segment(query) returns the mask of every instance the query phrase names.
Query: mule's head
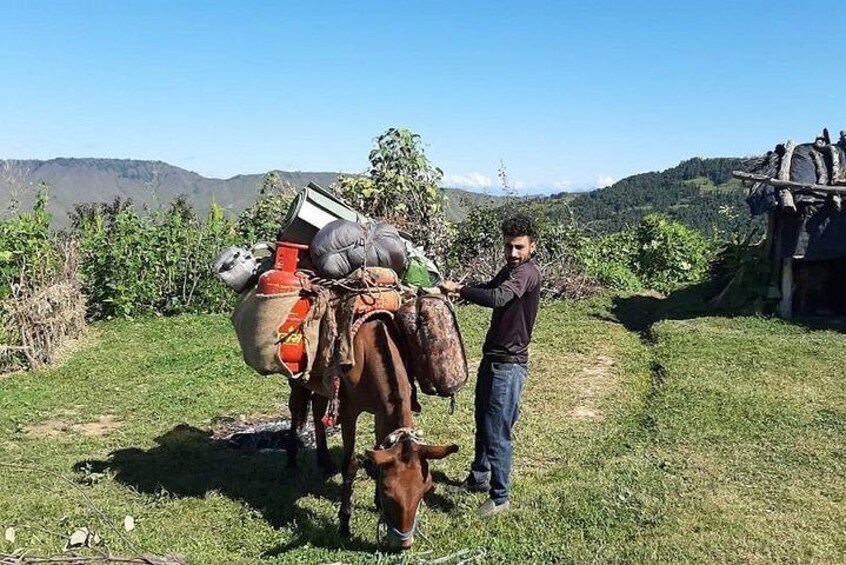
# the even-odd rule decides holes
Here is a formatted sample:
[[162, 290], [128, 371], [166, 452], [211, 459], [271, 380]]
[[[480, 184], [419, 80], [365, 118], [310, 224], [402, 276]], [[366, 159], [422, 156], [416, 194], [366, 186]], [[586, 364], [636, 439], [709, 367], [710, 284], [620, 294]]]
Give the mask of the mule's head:
[[436, 446], [421, 443], [412, 434], [405, 434], [394, 441], [391, 446], [366, 451], [365, 455], [376, 469], [377, 477], [376, 495], [379, 501], [383, 521], [387, 527], [387, 541], [393, 548], [407, 549], [412, 546], [419, 508], [425, 494], [434, 489], [428, 461], [443, 458], [458, 451], [458, 445]]

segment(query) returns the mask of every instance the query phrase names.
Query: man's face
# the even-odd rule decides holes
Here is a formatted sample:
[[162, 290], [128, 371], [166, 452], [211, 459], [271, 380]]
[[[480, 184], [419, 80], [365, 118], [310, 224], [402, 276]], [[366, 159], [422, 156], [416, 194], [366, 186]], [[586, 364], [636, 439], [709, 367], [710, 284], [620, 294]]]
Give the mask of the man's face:
[[524, 235], [524, 236], [511, 237], [507, 236], [504, 237], [504, 258], [509, 267], [516, 267], [529, 260], [536, 249], [536, 243], [532, 241], [529, 237]]

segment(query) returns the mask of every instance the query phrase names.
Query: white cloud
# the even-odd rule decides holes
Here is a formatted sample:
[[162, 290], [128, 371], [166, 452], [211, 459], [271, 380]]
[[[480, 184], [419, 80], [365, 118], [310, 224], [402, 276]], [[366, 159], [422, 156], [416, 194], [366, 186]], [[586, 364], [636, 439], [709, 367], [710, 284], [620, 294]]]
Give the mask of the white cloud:
[[[452, 188], [460, 188], [472, 190], [488, 190], [493, 194], [502, 194], [503, 191], [500, 180], [480, 172], [470, 172], [461, 174], [445, 174], [441, 183], [442, 186]], [[574, 182], [568, 179], [548, 180], [536, 180], [514, 179], [509, 178], [509, 185], [510, 192], [517, 195], [527, 195], [568, 191], [573, 190]], [[609, 179], [611, 183], [614, 179]]]
[[471, 173], [452, 175], [445, 175], [441, 181], [442, 186], [453, 188], [489, 188], [493, 186], [491, 177], [479, 172], [469, 172]]
[[615, 178], [605, 175], [599, 175], [594, 183], [597, 188], [602, 188], [607, 187], [615, 183]]

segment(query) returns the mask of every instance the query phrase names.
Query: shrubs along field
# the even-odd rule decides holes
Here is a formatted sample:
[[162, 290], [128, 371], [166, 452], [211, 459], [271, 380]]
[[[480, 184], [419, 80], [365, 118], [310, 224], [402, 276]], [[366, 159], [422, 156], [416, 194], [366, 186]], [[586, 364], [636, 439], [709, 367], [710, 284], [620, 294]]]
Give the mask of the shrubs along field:
[[[212, 273], [212, 262], [221, 249], [230, 245], [248, 247], [259, 241], [273, 241], [291, 199], [269, 175], [255, 205], [233, 219], [214, 204], [205, 216], [198, 216], [182, 197], [175, 199], [166, 209], [152, 213], [138, 210], [127, 201], [76, 206], [71, 229], [62, 233], [51, 232], [46, 206], [47, 192], [42, 192], [33, 209], [0, 220], [0, 316], [5, 322], [0, 333], [0, 372], [35, 366], [25, 348], [47, 341], [53, 348], [38, 347], [42, 363], [48, 363], [63, 336], [76, 337], [84, 325], [82, 315], [91, 321], [114, 318], [189, 313], [221, 313], [230, 311], [236, 298]], [[650, 215], [638, 225], [612, 235], [594, 236], [574, 224], [564, 225], [539, 219], [539, 252], [536, 258], [544, 274], [543, 297], [581, 299], [605, 292], [653, 289], [665, 292], [702, 279], [719, 243], [662, 216]], [[523, 205], [513, 204], [497, 208], [476, 208], [463, 223], [446, 226], [437, 245], [444, 251], [435, 257], [446, 275], [456, 280], [466, 277], [471, 282], [492, 277], [501, 265], [499, 225], [504, 216], [515, 212], [533, 212]], [[61, 327], [17, 332], [8, 329], [22, 327], [14, 313], [39, 311], [68, 322]], [[35, 308], [24, 296], [60, 295], [63, 299]]]

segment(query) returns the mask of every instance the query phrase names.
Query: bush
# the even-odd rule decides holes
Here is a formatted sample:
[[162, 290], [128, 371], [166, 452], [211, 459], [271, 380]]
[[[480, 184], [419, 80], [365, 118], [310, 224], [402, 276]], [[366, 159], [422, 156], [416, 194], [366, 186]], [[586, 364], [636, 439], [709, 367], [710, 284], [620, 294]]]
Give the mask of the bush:
[[69, 339], [78, 337], [84, 329], [84, 300], [78, 275], [78, 250], [74, 240], [52, 233], [49, 229], [50, 216], [46, 211], [47, 195], [45, 190], [40, 190], [32, 210], [0, 221], [0, 372], [27, 368], [32, 369], [51, 362], [59, 348]]
[[767, 296], [772, 274], [772, 266], [763, 243], [753, 244], [752, 241], [755, 236], [755, 230], [744, 236], [734, 234], [721, 244], [709, 269], [706, 297], [712, 305], [725, 309], [744, 312], [766, 312], [775, 307], [777, 299]]
[[237, 230], [240, 240], [249, 245], [259, 242], [275, 242], [277, 233], [292, 201], [292, 190], [290, 186], [283, 183], [276, 173], [272, 172], [267, 174], [263, 180], [257, 200], [251, 207], [246, 209], [239, 215], [237, 223]]
[[652, 214], [645, 217], [635, 230], [637, 248], [634, 258], [633, 270], [643, 282], [646, 287], [664, 292], [669, 292], [681, 286], [701, 281], [707, 273], [709, 262], [714, 253], [712, 245], [697, 231], [693, 230], [678, 222], [671, 221], [659, 215]]
[[[649, 215], [635, 228], [600, 237], [593, 237], [574, 223], [558, 224], [545, 220], [538, 221], [538, 253], [535, 260], [543, 267], [545, 276], [550, 278], [550, 286], [546, 291], [547, 296], [576, 296], [589, 295], [601, 288], [617, 291], [632, 292], [646, 288], [669, 292], [681, 286], [703, 280], [714, 252], [713, 245], [698, 232], [678, 223], [657, 215]], [[502, 267], [500, 223], [503, 218], [518, 211], [531, 214], [531, 206], [524, 205], [494, 208], [483, 207], [472, 210], [466, 219], [456, 227], [456, 235], [451, 242], [447, 265], [450, 278], [457, 279], [465, 275], [473, 281], [488, 280]]]
[[116, 200], [109, 204], [91, 204], [77, 205], [73, 219], [74, 231], [80, 242], [82, 254], [82, 274], [88, 300], [88, 316], [93, 319], [150, 315], [169, 315], [188, 312], [197, 313], [228, 312], [237, 296], [218, 280], [213, 271], [213, 261], [222, 248], [232, 245], [247, 247], [258, 241], [274, 241], [282, 219], [290, 204], [291, 197], [273, 172], [265, 177], [256, 203], [234, 220], [226, 217], [222, 209], [213, 203], [205, 217], [198, 216], [185, 197], [177, 197], [165, 210], [144, 216], [128, 201]]
[[[505, 217], [518, 213], [531, 214], [531, 210], [522, 205], [498, 207], [482, 207], [473, 209], [465, 220], [456, 226], [447, 257], [448, 277], [455, 280], [463, 279], [470, 283], [477, 283], [489, 280], [503, 267], [502, 237], [500, 224]], [[590, 297], [601, 291], [601, 285], [585, 268], [578, 256], [578, 250], [590, 244], [587, 237], [572, 225], [567, 226], [542, 220], [536, 223], [538, 234], [538, 251], [534, 258], [543, 275], [542, 296], [546, 298], [563, 298], [578, 299]]]
[[35, 204], [30, 212], [19, 214], [0, 222], [0, 300], [10, 295], [12, 283], [18, 281], [22, 275], [32, 282], [48, 280], [50, 275], [60, 268], [61, 258], [57, 248], [55, 235], [49, 230], [50, 216], [46, 210], [47, 200], [47, 192], [42, 188], [37, 194]]
[[94, 319], [188, 312], [221, 312], [232, 306], [234, 295], [215, 279], [211, 264], [222, 247], [242, 243], [234, 222], [225, 218], [220, 207], [213, 204], [205, 219], [200, 219], [183, 198], [177, 198], [166, 211], [144, 218], [131, 207], [115, 208], [102, 207], [84, 217], [78, 229], [83, 256], [82, 271], [89, 302], [89, 316]]

